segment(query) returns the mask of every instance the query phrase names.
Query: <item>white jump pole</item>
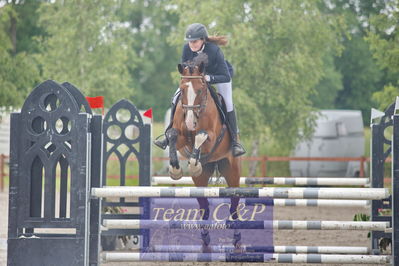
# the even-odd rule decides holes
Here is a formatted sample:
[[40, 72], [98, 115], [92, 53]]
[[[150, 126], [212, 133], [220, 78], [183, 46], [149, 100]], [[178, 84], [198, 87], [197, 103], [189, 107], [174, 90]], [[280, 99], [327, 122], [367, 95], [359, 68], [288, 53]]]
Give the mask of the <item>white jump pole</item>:
[[211, 230], [240, 229], [265, 229], [284, 230], [288, 229], [311, 230], [366, 230], [383, 231], [389, 227], [389, 222], [373, 222], [351, 221], [302, 221], [280, 220], [258, 221], [222, 221], [220, 222], [204, 220], [190, 221], [175, 221], [153, 220], [121, 219], [105, 219], [103, 222], [103, 226], [108, 229], [195, 229], [201, 229], [203, 228]]
[[[245, 198], [240, 200], [240, 202], [248, 206], [252, 206], [255, 204], [263, 204], [267, 206], [289, 206], [323, 207], [367, 207], [371, 205], [371, 200], [339, 200], [317, 199], [269, 199], [261, 198], [251, 199]], [[180, 199], [174, 198], [170, 199], [160, 198], [151, 199], [152, 204], [159, 205], [169, 204], [172, 206], [181, 206], [179, 207], [192, 206], [193, 204], [197, 204], [197, 199], [193, 198], [188, 198]], [[223, 203], [230, 203], [231, 200], [227, 198], [210, 198], [208, 200], [211, 205]]]
[[338, 264], [350, 263], [353, 264], [363, 264], [367, 263], [372, 264], [385, 264], [390, 262], [390, 256], [364, 255], [348, 255], [326, 254], [278, 254], [274, 253], [270, 254], [258, 254], [254, 253], [240, 254], [212, 253], [132, 253], [117, 253], [105, 252], [101, 254], [104, 261], [164, 261], [175, 262], [179, 261], [194, 262], [254, 262], [287, 263], [315, 263]]
[[[337, 177], [240, 177], [240, 185], [257, 185], [255, 184], [264, 185], [272, 184], [277, 185], [298, 185], [333, 186], [361, 186], [369, 184], [369, 178], [359, 178]], [[185, 176], [178, 180], [174, 180], [167, 176], [157, 176], [152, 178], [152, 185], [194, 185], [192, 178], [193, 177]], [[208, 183], [214, 185], [225, 185], [226, 183], [225, 179], [221, 177], [222, 178], [211, 177]]]
[[[212, 253], [239, 252], [249, 252], [247, 253], [256, 252], [283, 253], [311, 253], [315, 254], [319, 253], [332, 254], [369, 254], [369, 247], [343, 246], [253, 246], [243, 245], [238, 248], [233, 245], [210, 245], [209, 248]], [[158, 252], [191, 253], [199, 253], [203, 252], [203, 247], [200, 245], [155, 245], [146, 250], [148, 251], [157, 253]]]
[[278, 198], [315, 199], [360, 199], [364, 200], [379, 199], [386, 199], [389, 195], [389, 190], [385, 188], [296, 188], [279, 187], [245, 188], [230, 188], [208, 187], [149, 187], [143, 186], [139, 187], [127, 186], [111, 186], [113, 187], [92, 188], [92, 196], [99, 197], [191, 197], [208, 197], [212, 198], [227, 197], [248, 197], [261, 198], [265, 197]]

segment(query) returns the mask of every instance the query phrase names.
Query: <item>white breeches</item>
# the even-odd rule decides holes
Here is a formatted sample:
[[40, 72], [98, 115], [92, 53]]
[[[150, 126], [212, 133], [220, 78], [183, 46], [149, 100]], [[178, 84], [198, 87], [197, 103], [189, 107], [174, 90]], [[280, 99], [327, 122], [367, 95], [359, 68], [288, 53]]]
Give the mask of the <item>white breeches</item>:
[[[233, 106], [232, 87], [232, 83], [231, 81], [227, 83], [219, 83], [215, 84], [216, 87], [218, 91], [222, 96], [225, 102], [226, 106], [227, 112], [230, 112], [234, 110]], [[176, 104], [178, 93], [180, 89], [178, 88], [175, 93], [172, 101], [173, 101], [174, 104]]]

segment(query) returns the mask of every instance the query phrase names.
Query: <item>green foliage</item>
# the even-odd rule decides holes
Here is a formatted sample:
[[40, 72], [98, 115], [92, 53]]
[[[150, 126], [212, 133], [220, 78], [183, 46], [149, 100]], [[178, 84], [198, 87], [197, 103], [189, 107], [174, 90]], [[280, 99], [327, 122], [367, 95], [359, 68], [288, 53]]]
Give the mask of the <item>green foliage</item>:
[[[255, 102], [253, 102], [249, 94], [245, 90], [241, 90], [236, 87], [233, 95], [234, 99], [235, 107], [238, 111], [237, 116], [239, 123], [245, 125], [245, 128], [240, 128], [241, 135], [240, 133], [241, 138], [249, 138], [247, 139], [255, 138], [259, 136], [257, 133], [266, 130], [263, 124], [259, 123], [259, 121], [262, 121], [262, 113], [260, 113], [257, 106]], [[241, 121], [245, 119], [245, 122]]]
[[385, 86], [384, 87], [382, 91], [375, 92], [372, 97], [372, 98], [378, 105], [377, 109], [384, 110], [393, 102], [394, 102], [397, 96], [399, 96], [399, 88], [390, 84]]
[[128, 65], [129, 70], [135, 90], [134, 95], [134, 103], [141, 109], [153, 108], [155, 120], [163, 120], [166, 109], [170, 107], [170, 99], [178, 86], [178, 82], [173, 82], [170, 73], [175, 70], [180, 60], [180, 56], [174, 47], [165, 41], [172, 30], [178, 22], [179, 16], [171, 12], [169, 1], [161, 0], [139, 0], [137, 1], [124, 1], [118, 13], [118, 18], [123, 22], [129, 23], [129, 29], [134, 41], [131, 45], [131, 49], [135, 52], [135, 57], [130, 59], [135, 63]]
[[324, 72], [323, 77], [317, 85], [316, 84], [315, 92], [310, 98], [312, 102], [314, 107], [321, 109], [335, 109], [335, 101], [338, 95], [343, 88], [342, 83], [342, 76], [341, 72], [337, 71], [334, 62], [334, 57], [332, 53], [325, 56], [324, 61], [324, 67], [323, 65]]
[[[242, 134], [259, 136], [267, 132], [269, 139], [277, 139], [276, 143], [282, 147], [292, 147], [300, 136], [298, 132], [302, 132], [304, 136], [311, 131], [313, 118], [311, 113], [314, 109], [309, 97], [325, 74], [323, 68], [325, 55], [339, 51], [339, 23], [332, 17], [321, 13], [317, 5], [318, 1], [219, 1], [198, 1], [193, 9], [193, 3], [181, 0], [172, 1], [179, 7], [178, 12], [185, 15], [180, 17], [179, 26], [169, 40], [179, 48], [181, 47], [184, 30], [187, 25], [194, 22], [201, 22], [208, 26], [210, 34], [218, 33], [225, 34], [230, 37], [230, 45], [223, 49], [226, 58], [235, 66], [236, 74], [233, 83], [235, 95], [242, 90], [248, 96], [247, 104], [239, 104], [239, 113], [245, 113], [252, 114], [258, 112], [261, 116], [248, 116], [240, 120]], [[258, 127], [253, 127], [253, 123], [257, 123]]]
[[399, 19], [399, 12], [393, 12], [388, 14], [380, 14], [372, 17], [371, 22], [374, 30], [372, 30], [369, 32], [367, 40], [369, 41], [371, 49], [375, 58], [376, 58], [378, 63], [382, 68], [386, 68], [393, 72], [399, 72], [399, 44], [398, 42], [399, 32], [397, 28], [397, 24]]
[[[390, 73], [395, 75], [396, 85], [398, 82], [397, 74], [399, 73], [399, 31], [397, 27], [399, 19], [399, 13], [397, 12], [398, 4], [395, 2], [388, 1], [385, 10], [379, 14], [371, 17], [371, 29], [368, 33], [367, 40], [373, 53], [373, 57], [377, 60], [378, 65], [382, 68], [387, 70]], [[391, 84], [385, 84], [384, 89], [373, 94], [373, 98], [379, 106], [384, 108], [394, 101], [399, 91], [398, 87]]]
[[277, 0], [260, 1], [254, 0], [185, 1], [181, 0], [128, 0], [54, 1], [0, 0], [0, 105], [20, 105], [34, 86], [46, 79], [53, 79], [60, 82], [68, 81], [83, 89], [83, 93], [89, 96], [104, 95], [107, 107], [122, 98], [128, 98], [141, 109], [153, 108], [155, 120], [161, 121], [179, 81], [175, 66], [180, 60], [184, 32], [187, 25], [194, 22], [207, 24], [210, 34], [228, 35], [231, 44], [222, 48], [227, 59], [234, 65], [236, 74], [233, 80], [235, 106], [239, 117], [241, 137], [248, 148], [252, 145], [251, 140], [258, 139], [267, 147], [259, 153], [273, 153], [278, 150], [281, 155], [288, 154], [294, 143], [311, 132], [314, 118], [311, 114], [317, 108], [362, 109], [366, 121], [374, 100], [382, 110], [398, 96], [399, 51], [397, 23], [399, 16], [395, 9], [399, 4], [390, 0], [357, 1], [345, 0], [289, 0], [285, 1]]
[[379, 83], [382, 77], [382, 72], [378, 67], [371, 54], [368, 43], [366, 43], [362, 36], [357, 35], [353, 35], [352, 39], [344, 41], [345, 49], [341, 57], [337, 58], [336, 63], [343, 76], [342, 78], [344, 90], [340, 91], [335, 101], [336, 103], [336, 107], [342, 109], [359, 109], [363, 112], [364, 121], [367, 123], [370, 119], [370, 109], [373, 105], [372, 100], [372, 93], [378, 90], [380, 87]]
[[16, 50], [12, 40], [10, 33], [11, 24], [19, 23], [19, 17], [14, 4], [7, 4], [0, 8], [0, 106], [14, 106], [16, 107], [20, 105], [30, 89], [38, 80], [39, 73], [33, 58], [25, 52]]
[[127, 67], [129, 58], [136, 56], [130, 47], [133, 40], [127, 28], [120, 24], [115, 15], [121, 6], [121, 1], [108, 1], [104, 0], [92, 1], [84, 1], [74, 0], [72, 1], [59, 1], [42, 4], [40, 11], [40, 24], [46, 31], [48, 35], [40, 40], [41, 46], [41, 52], [37, 57], [41, 64], [44, 78], [56, 80], [60, 82], [68, 81], [82, 89], [84, 94], [88, 96], [103, 95], [106, 99], [106, 105], [110, 105], [123, 98], [129, 98], [133, 92], [133, 88], [129, 86], [130, 78]]
[[378, 68], [370, 50], [369, 45], [364, 39], [370, 24], [369, 18], [374, 15], [382, 12], [386, 5], [387, 1], [382, 0], [364, 1], [336, 0], [330, 0], [324, 9], [325, 12], [336, 17], [337, 16], [344, 20], [346, 25], [347, 30], [342, 41], [344, 48], [342, 55], [335, 58], [335, 71], [338, 71], [342, 77], [342, 85], [343, 89], [339, 90], [333, 106], [338, 109], [360, 109], [363, 115], [363, 119], [366, 125], [370, 118], [370, 109], [373, 105], [371, 97], [372, 93], [381, 89], [386, 82], [387, 78], [382, 70]]
[[[362, 213], [359, 213], [355, 214], [355, 215], [353, 219], [353, 221], [370, 221], [370, 215], [369, 215]], [[370, 238], [370, 232], [368, 232], [367, 237]]]
[[370, 221], [370, 215], [369, 215], [362, 213], [359, 213], [355, 214], [355, 215], [353, 219], [353, 221]]
[[13, 6], [16, 12], [18, 17], [17, 24], [16, 39], [17, 37], [16, 50], [19, 52], [24, 51], [30, 54], [39, 52], [39, 44], [38, 40], [41, 36], [45, 36], [46, 34], [45, 30], [39, 26], [38, 22], [40, 15], [38, 11], [42, 1], [19, 1], [20, 4]]

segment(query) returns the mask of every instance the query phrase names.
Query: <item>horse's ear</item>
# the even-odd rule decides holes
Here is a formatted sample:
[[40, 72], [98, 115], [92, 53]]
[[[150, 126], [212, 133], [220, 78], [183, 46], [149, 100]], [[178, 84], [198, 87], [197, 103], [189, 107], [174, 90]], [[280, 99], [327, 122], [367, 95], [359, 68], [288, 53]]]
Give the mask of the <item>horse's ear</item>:
[[181, 72], [179, 73], [183, 75], [183, 71], [184, 69], [182, 64], [178, 64], [178, 71]]
[[199, 65], [199, 72], [202, 73], [204, 72], [205, 65], [204, 62], [200, 62], [202, 63]]

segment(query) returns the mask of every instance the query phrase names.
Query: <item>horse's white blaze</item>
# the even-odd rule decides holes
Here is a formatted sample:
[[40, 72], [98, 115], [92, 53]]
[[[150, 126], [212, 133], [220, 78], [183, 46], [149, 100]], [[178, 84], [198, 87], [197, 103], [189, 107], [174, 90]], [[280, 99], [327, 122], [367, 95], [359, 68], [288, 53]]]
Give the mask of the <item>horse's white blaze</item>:
[[[185, 122], [188, 129], [189, 130], [195, 130], [195, 125], [196, 119], [193, 110], [189, 109], [187, 112]], [[187, 95], [188, 105], [194, 105], [194, 103], [196, 96], [193, 86], [191, 82], [187, 82], [186, 85], [188, 86]]]

